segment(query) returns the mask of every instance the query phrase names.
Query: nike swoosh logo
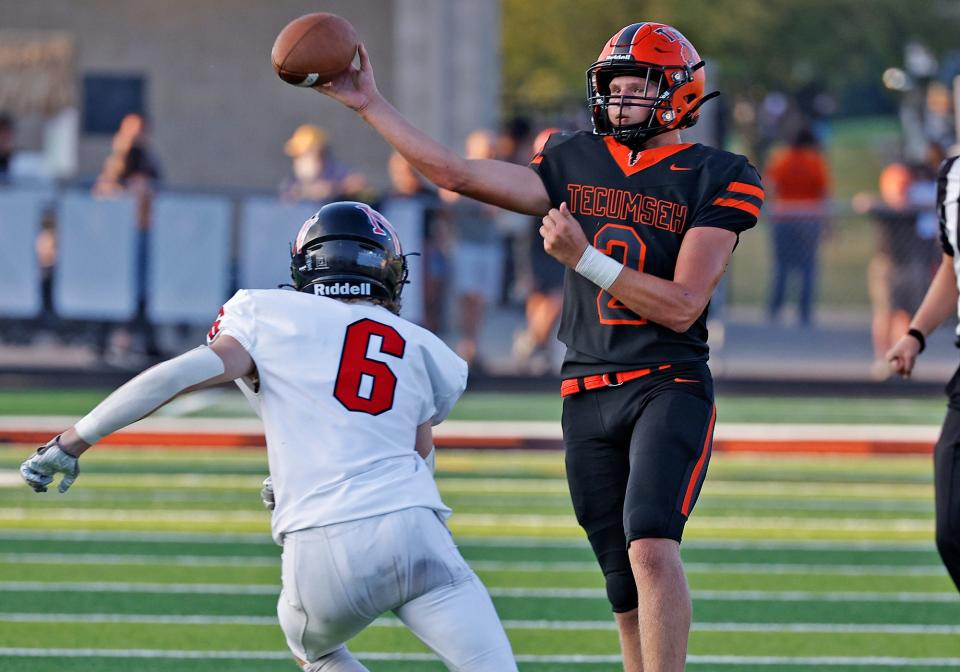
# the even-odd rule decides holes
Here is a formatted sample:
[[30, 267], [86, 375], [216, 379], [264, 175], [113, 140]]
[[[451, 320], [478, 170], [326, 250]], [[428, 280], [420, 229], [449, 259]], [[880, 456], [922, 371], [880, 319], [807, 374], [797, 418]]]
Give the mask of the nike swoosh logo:
[[675, 164], [671, 164], [670, 166], [670, 170], [675, 171], [688, 171], [692, 169], [689, 167], [680, 167]]

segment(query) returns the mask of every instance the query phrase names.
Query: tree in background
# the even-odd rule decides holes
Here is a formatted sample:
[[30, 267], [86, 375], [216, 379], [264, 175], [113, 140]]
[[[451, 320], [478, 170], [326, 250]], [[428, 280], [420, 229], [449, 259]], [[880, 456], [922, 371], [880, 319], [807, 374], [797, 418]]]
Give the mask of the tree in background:
[[552, 122], [558, 108], [568, 115], [583, 107], [586, 69], [614, 31], [634, 21], [651, 20], [673, 24], [695, 43], [708, 64], [708, 85], [722, 89], [749, 153], [759, 160], [764, 152], [757, 130], [757, 107], [771, 91], [792, 97], [813, 98], [818, 91], [832, 95], [840, 115], [893, 113], [894, 101], [880, 80], [885, 68], [903, 63], [905, 45], [912, 40], [924, 43], [937, 55], [956, 47], [955, 37], [960, 31], [960, 3], [943, 0], [770, 0], [551, 0], [533, 3], [526, 0], [503, 0], [503, 101], [506, 114], [521, 112]]

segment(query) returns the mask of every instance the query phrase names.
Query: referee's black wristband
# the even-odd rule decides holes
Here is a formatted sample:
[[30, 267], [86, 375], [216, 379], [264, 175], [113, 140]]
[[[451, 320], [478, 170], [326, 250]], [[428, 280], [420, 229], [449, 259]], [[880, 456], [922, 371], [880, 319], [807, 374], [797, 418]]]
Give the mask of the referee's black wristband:
[[925, 338], [922, 332], [917, 329], [912, 328], [908, 330], [907, 335], [911, 336], [919, 342], [920, 346], [919, 352], [922, 353], [925, 349], [926, 345]]

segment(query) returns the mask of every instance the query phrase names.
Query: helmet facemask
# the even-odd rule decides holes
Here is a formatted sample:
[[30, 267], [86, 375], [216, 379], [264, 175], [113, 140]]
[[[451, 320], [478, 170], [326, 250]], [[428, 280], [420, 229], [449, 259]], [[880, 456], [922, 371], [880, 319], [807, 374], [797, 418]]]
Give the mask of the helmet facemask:
[[[667, 67], [643, 63], [611, 63], [608, 59], [593, 64], [587, 71], [588, 103], [596, 135], [612, 135], [621, 143], [637, 151], [653, 137], [668, 131], [689, 127], [696, 123], [698, 116], [694, 114], [700, 105], [689, 108], [689, 100], [682, 107], [674, 104], [674, 95], [694, 79], [694, 72], [704, 66], [703, 60], [692, 66], [679, 65]], [[640, 107], [650, 109], [650, 114], [645, 121], [632, 124], [618, 124], [610, 119], [610, 107]], [[619, 76], [630, 76], [644, 79], [644, 95], [614, 95], [610, 93], [611, 80]], [[687, 112], [680, 118], [675, 110], [687, 108]]]

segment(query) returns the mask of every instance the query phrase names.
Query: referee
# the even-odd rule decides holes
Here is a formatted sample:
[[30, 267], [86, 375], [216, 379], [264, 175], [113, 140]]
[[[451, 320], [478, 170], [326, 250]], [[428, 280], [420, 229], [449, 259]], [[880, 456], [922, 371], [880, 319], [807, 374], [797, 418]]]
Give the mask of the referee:
[[[925, 349], [925, 338], [952, 314], [960, 309], [960, 256], [958, 252], [958, 221], [960, 217], [960, 163], [955, 156], [942, 163], [938, 175], [937, 205], [943, 255], [940, 266], [920, 306], [912, 320], [908, 332], [887, 352], [887, 359], [893, 371], [904, 377], [909, 377], [917, 357]], [[952, 580], [960, 591], [960, 367], [945, 387], [948, 398], [948, 411], [934, 453], [934, 468], [937, 548]], [[957, 329], [957, 343], [960, 347], [960, 323]]]

